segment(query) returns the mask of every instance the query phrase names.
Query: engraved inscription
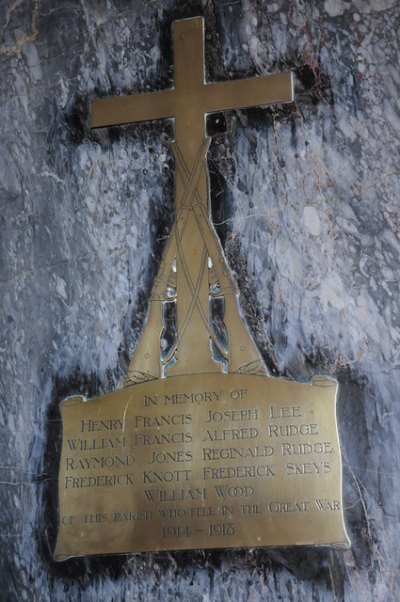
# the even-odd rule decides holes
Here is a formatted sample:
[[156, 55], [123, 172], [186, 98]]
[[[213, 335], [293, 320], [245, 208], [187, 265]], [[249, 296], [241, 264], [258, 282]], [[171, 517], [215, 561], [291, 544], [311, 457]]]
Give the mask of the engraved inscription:
[[[141, 537], [139, 548], [160, 549], [240, 545], [252, 533], [253, 541], [261, 543], [291, 541], [292, 530], [303, 530], [301, 542], [314, 537], [307, 526], [313, 524], [326, 531], [325, 515], [329, 514], [335, 529], [344, 529], [337, 477], [340, 461], [335, 423], [328, 424], [325, 417], [328, 404], [322, 405], [297, 397], [292, 402], [286, 393], [279, 397], [282, 384], [274, 379], [271, 403], [266, 396], [264, 378], [260, 377], [260, 387], [244, 386], [194, 389], [166, 387], [144, 394], [140, 403], [115, 402], [103, 406], [100, 420], [91, 416], [90, 402], [80, 406], [82, 414], [71, 425], [67, 423], [61, 463], [62, 477], [60, 484], [61, 499], [73, 494], [78, 503], [67, 505], [60, 516], [60, 525], [66, 538], [78, 531], [86, 534], [89, 541], [93, 529], [122, 529], [116, 536], [132, 551], [132, 538]], [[310, 517], [303, 524], [301, 516]]]

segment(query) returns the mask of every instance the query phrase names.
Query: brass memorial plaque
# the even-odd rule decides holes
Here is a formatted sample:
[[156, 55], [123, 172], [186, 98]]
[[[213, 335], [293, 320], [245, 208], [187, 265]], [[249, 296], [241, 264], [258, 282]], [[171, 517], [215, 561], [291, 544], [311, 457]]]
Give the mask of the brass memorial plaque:
[[93, 101], [92, 126], [97, 127], [164, 118], [175, 119], [176, 217], [152, 292], [146, 324], [128, 370], [124, 388], [95, 399], [72, 397], [61, 402], [63, 437], [59, 476], [59, 532], [54, 557], [62, 561], [72, 556], [182, 549], [324, 544], [342, 548], [350, 546], [343, 521], [340, 447], [336, 422], [336, 382], [328, 377], [315, 377], [309, 385], [270, 377], [240, 314], [235, 287], [209, 215], [207, 156], [210, 140], [205, 133], [205, 116], [211, 112], [293, 101], [292, 77], [289, 73], [211, 84], [204, 84], [203, 18], [195, 18], [174, 23], [174, 90]]

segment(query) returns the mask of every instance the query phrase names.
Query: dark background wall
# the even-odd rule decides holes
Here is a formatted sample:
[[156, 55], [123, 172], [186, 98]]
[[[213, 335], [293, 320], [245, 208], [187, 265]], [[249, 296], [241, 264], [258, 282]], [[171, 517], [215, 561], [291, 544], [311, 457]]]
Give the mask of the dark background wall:
[[[321, 2], [241, 0], [156, 1], [120, 0], [0, 0], [0, 347], [1, 391], [0, 414], [0, 599], [8, 601], [240, 600], [387, 601], [398, 599], [400, 554], [399, 503], [399, 308], [398, 303], [399, 233], [399, 3], [395, 0], [326, 0]], [[92, 132], [88, 126], [89, 99], [95, 96], [162, 88], [172, 84], [171, 22], [175, 19], [201, 14], [206, 17], [206, 56], [209, 81], [289, 69], [296, 72], [296, 104], [234, 113], [208, 124], [215, 137], [209, 156], [214, 218], [241, 291], [242, 303], [254, 336], [272, 373], [306, 381], [315, 373], [333, 374], [340, 382], [338, 415], [344, 462], [344, 507], [353, 549], [343, 553], [321, 548], [204, 551], [73, 560], [58, 565], [51, 559], [56, 529], [56, 481], [60, 434], [57, 407], [63, 397], [76, 393], [94, 396], [120, 386], [141, 328], [150, 288], [171, 223], [173, 192], [173, 161], [168, 143], [173, 132], [169, 123], [130, 126]]]

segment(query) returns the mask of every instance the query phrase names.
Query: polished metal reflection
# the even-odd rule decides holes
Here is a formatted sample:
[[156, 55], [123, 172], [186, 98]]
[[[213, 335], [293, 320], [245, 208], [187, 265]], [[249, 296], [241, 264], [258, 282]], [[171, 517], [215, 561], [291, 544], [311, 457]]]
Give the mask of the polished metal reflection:
[[85, 403], [80, 397], [62, 402], [63, 442], [59, 479], [60, 525], [55, 557], [61, 559], [76, 555], [176, 549], [269, 545], [326, 544], [347, 547], [348, 540], [343, 523], [340, 450], [335, 417], [336, 383], [325, 377], [308, 385], [269, 378], [260, 354], [240, 314], [235, 286], [209, 215], [209, 189], [206, 157], [210, 142], [205, 132], [205, 116], [211, 112], [293, 101], [292, 74], [287, 73], [213, 84], [204, 84], [204, 25], [202, 17], [174, 23], [174, 89], [148, 94], [95, 100], [92, 109], [93, 128], [163, 118], [175, 118], [174, 154], [176, 167], [175, 220], [152, 292], [146, 324], [127, 373], [124, 389]]

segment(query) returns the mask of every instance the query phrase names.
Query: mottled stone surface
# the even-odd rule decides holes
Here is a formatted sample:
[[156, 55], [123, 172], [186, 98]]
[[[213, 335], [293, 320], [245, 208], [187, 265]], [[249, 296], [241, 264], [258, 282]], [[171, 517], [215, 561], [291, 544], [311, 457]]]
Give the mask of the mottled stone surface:
[[[326, 0], [321, 2], [241, 0], [178, 1], [170, 0], [0, 0], [0, 251], [1, 391], [0, 414], [0, 599], [10, 601], [241, 600], [386, 601], [398, 600], [400, 555], [399, 500], [399, 278], [399, 48], [400, 8], [397, 0]], [[74, 393], [96, 395], [120, 385], [142, 326], [151, 283], [171, 224], [173, 163], [170, 147], [171, 123], [151, 124], [91, 132], [87, 124], [90, 97], [166, 87], [171, 82], [171, 20], [198, 14], [206, 15], [208, 80], [212, 81], [291, 68], [296, 71], [296, 103], [292, 106], [236, 112], [209, 124], [215, 134], [210, 156], [213, 211], [228, 258], [238, 279], [249, 325], [272, 373], [307, 381], [314, 372], [335, 375], [341, 384], [338, 412], [344, 464], [344, 502], [352, 549], [346, 552], [318, 549], [244, 550], [142, 555], [54, 563], [51, 558], [56, 528], [56, 479], [59, 444], [58, 401]]]

